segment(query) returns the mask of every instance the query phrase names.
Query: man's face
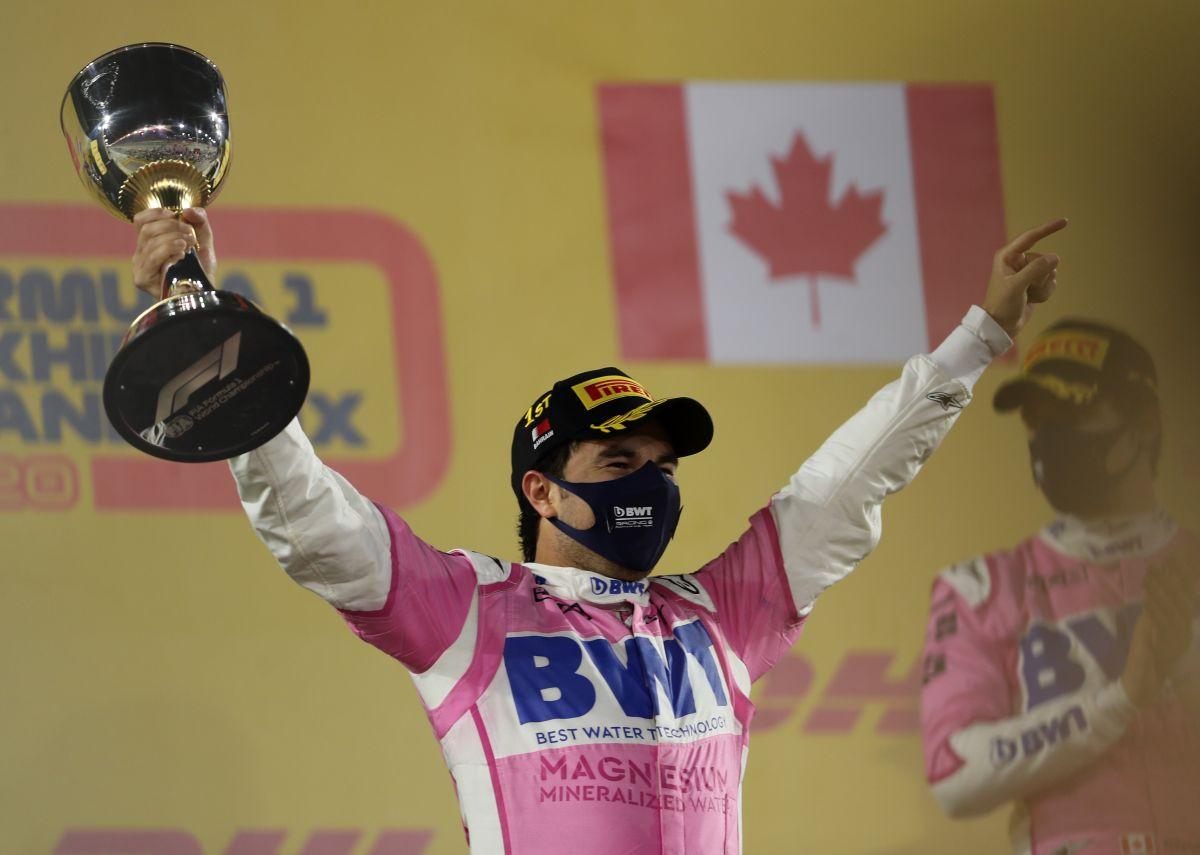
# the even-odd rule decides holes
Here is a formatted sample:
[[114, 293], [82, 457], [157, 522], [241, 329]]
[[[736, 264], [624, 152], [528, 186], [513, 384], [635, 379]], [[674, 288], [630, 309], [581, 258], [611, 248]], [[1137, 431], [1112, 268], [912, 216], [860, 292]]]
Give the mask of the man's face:
[[[575, 482], [599, 482], [617, 479], [636, 472], [648, 462], [654, 463], [667, 477], [674, 479], [678, 465], [678, 459], [665, 431], [658, 424], [651, 422], [644, 426], [611, 438], [580, 441], [573, 450], [564, 468], [563, 480]], [[589, 529], [595, 521], [591, 508], [584, 501], [564, 490], [556, 487], [552, 491], [554, 504], [562, 521], [577, 529]]]
[[1039, 452], [1031, 451], [1042, 491], [1058, 511], [1087, 517], [1118, 513], [1130, 502], [1129, 497], [1146, 493], [1154, 478], [1154, 462], [1148, 450], [1153, 446], [1155, 426], [1143, 419], [1131, 422], [1126, 411], [1111, 398], [1100, 398], [1086, 405], [1076, 405], [1039, 395], [1021, 406], [1021, 415], [1031, 444], [1039, 433], [1046, 431], [1051, 445], [1043, 444]]
[[[655, 423], [649, 422], [635, 430], [623, 432], [611, 438], [581, 441], [576, 444], [563, 470], [562, 480], [579, 483], [612, 481], [636, 472], [648, 463], [655, 465], [669, 478], [674, 479], [678, 463], [677, 456], [664, 430]], [[539, 555], [544, 537], [553, 543], [551, 561], [630, 581], [645, 578], [646, 572], [629, 570], [594, 552], [560, 531], [545, 524], [544, 520], [539, 536]], [[580, 530], [590, 529], [597, 521], [587, 502], [552, 482], [547, 482], [543, 475], [541, 481], [527, 480], [526, 488], [536, 492], [545, 488], [544, 499], [530, 498], [542, 516], [555, 516], [568, 526]], [[533, 479], [534, 472], [525, 477]]]

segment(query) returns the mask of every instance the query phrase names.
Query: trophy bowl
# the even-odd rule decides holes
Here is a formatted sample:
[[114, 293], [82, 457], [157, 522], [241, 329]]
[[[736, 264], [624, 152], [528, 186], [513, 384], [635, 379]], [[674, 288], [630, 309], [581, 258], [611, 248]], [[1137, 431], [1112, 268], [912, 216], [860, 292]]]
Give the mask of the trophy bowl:
[[[106, 414], [119, 434], [134, 447], [153, 456], [180, 462], [204, 462], [228, 458], [254, 449], [280, 432], [300, 410], [309, 388], [309, 365], [302, 345], [289, 330], [241, 295], [214, 289], [192, 251], [168, 269], [160, 300], [133, 321], [106, 373], [103, 395]], [[61, 126], [77, 173], [86, 189], [110, 214], [129, 222], [141, 211], [160, 207], [178, 214], [188, 207], [207, 207], [218, 194], [228, 172], [231, 152], [225, 83], [216, 65], [196, 51], [169, 43], [140, 43], [112, 50], [85, 66], [69, 84], [61, 106]]]

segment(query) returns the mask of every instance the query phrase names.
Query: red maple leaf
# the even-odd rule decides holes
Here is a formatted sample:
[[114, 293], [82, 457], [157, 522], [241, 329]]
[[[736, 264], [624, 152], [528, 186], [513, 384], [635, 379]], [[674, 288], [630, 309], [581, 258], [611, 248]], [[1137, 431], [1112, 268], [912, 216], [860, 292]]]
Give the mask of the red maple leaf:
[[883, 194], [881, 189], [862, 194], [852, 183], [835, 204], [831, 198], [830, 183], [833, 154], [818, 159], [813, 154], [802, 133], [798, 132], [787, 158], [770, 157], [780, 199], [779, 205], [770, 201], [756, 185], [747, 193], [726, 192], [733, 214], [729, 230], [767, 263], [771, 280], [780, 280], [798, 276], [808, 276], [813, 324], [821, 325], [816, 278], [821, 275], [853, 279], [853, 266], [861, 255], [887, 231], [881, 217]]

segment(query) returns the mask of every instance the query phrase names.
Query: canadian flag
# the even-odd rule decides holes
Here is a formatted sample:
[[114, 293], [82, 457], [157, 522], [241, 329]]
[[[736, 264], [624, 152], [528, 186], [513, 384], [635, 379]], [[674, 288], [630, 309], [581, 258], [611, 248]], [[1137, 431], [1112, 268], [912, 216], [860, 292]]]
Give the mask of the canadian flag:
[[934, 347], [957, 323], [969, 305], [982, 299], [993, 254], [1005, 237], [993, 98], [988, 85], [953, 85], [705, 82], [674, 85], [606, 84], [599, 87], [599, 108], [622, 357], [635, 359], [692, 359], [726, 363], [893, 362]]

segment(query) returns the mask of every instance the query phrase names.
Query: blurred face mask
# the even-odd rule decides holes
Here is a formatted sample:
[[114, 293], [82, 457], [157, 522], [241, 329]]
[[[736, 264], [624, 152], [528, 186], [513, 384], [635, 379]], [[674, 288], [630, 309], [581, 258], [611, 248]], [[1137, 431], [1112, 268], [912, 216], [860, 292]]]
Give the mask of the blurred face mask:
[[1047, 423], [1038, 428], [1029, 443], [1032, 468], [1035, 481], [1053, 507], [1060, 512], [1077, 515], [1094, 515], [1103, 511], [1116, 487], [1137, 462], [1138, 455], [1133, 455], [1128, 465], [1116, 472], [1109, 471], [1107, 462], [1109, 454], [1128, 427], [1124, 425], [1102, 432], [1085, 432], [1065, 423]]
[[555, 516], [549, 520], [562, 532], [590, 550], [624, 568], [637, 572], [649, 572], [658, 562], [675, 532], [682, 509], [679, 487], [652, 462], [648, 462], [637, 471], [613, 480], [598, 482], [568, 482], [546, 475], [549, 480], [583, 500], [592, 510], [596, 524], [585, 530], [573, 528]]

